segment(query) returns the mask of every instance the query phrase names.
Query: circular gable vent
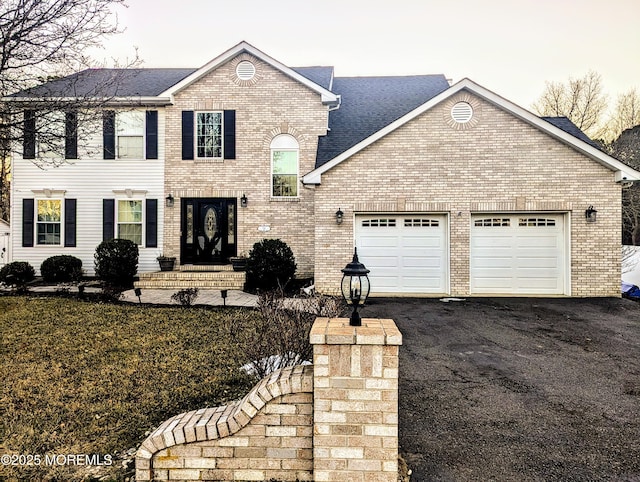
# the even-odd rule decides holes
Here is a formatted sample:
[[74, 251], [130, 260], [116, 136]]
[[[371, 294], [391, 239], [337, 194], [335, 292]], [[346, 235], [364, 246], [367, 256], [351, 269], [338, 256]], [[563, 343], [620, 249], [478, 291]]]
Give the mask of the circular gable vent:
[[236, 74], [240, 80], [252, 80], [256, 72], [255, 66], [249, 61], [242, 61], [237, 65], [236, 70]]
[[458, 123], [463, 124], [468, 123], [472, 119], [473, 115], [473, 108], [469, 103], [465, 102], [458, 102], [452, 107], [451, 112], [451, 116], [454, 121]]

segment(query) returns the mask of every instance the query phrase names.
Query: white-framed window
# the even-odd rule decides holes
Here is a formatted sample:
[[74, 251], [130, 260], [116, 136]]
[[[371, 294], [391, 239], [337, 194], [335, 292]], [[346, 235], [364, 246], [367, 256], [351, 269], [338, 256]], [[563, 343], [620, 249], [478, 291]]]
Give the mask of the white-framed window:
[[221, 159], [223, 155], [223, 111], [211, 111], [209, 112], [196, 112], [196, 125], [195, 146], [196, 158], [205, 159]]
[[116, 149], [118, 159], [145, 159], [144, 146], [145, 124], [145, 111], [126, 111], [116, 113]]
[[62, 235], [62, 208], [63, 204], [61, 199], [38, 199], [36, 203], [36, 245], [61, 245]]
[[139, 246], [143, 244], [143, 200], [139, 199], [121, 199], [117, 200], [116, 219], [117, 226], [116, 237], [120, 239], [127, 239], [135, 243]]
[[275, 137], [271, 143], [271, 159], [272, 197], [298, 197], [299, 160], [299, 145], [297, 141], [293, 136], [286, 134], [282, 134]]

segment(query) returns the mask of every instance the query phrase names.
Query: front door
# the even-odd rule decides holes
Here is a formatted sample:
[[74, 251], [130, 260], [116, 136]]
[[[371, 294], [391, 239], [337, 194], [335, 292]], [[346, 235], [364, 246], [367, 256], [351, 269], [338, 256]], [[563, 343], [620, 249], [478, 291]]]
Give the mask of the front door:
[[230, 257], [236, 255], [236, 198], [187, 198], [182, 200], [181, 251], [181, 264], [216, 264], [227, 263]]

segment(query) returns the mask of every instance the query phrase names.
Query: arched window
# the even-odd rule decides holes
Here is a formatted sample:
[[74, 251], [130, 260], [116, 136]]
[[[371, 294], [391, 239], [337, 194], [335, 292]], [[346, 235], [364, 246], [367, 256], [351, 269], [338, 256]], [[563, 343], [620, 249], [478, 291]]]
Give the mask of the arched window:
[[270, 144], [271, 151], [272, 197], [298, 197], [299, 156], [299, 145], [296, 139], [290, 135], [286, 134], [282, 134], [275, 137]]

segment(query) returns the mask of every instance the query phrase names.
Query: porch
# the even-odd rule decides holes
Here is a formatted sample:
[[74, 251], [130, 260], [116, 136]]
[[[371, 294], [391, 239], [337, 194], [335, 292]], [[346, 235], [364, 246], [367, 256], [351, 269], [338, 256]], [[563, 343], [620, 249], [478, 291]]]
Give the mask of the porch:
[[163, 271], [140, 273], [139, 280], [134, 283], [135, 288], [148, 289], [156, 289], [177, 290], [189, 288], [197, 288], [201, 290], [243, 290], [247, 273], [233, 271], [232, 264], [216, 265], [199, 265], [189, 264], [179, 266], [176, 270], [170, 271]]

